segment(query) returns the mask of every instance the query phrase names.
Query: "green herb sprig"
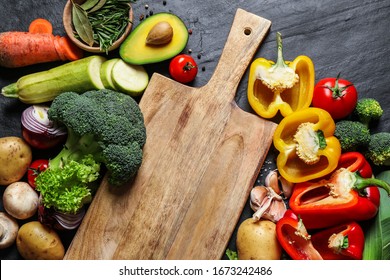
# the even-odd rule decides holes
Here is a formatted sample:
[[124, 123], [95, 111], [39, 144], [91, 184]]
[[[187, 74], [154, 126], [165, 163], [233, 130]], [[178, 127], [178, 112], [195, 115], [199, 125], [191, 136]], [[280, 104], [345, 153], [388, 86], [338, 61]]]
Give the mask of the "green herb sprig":
[[136, 2], [136, 0], [88, 0], [80, 5], [71, 0], [72, 2], [72, 21], [75, 31], [75, 37], [84, 42], [89, 46], [98, 45], [102, 51], [108, 53], [109, 49], [113, 44], [117, 40], [123, 35], [127, 26], [130, 22], [129, 14], [131, 2]]

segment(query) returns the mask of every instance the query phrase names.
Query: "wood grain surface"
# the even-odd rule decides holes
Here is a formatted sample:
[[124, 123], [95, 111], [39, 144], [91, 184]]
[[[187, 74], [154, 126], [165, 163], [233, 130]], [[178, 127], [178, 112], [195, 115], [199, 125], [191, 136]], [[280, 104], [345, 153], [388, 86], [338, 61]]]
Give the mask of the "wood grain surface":
[[250, 62], [259, 45], [266, 35], [271, 23], [267, 20], [238, 8], [227, 42], [217, 68], [208, 84], [199, 88], [189, 87], [171, 80], [159, 74], [154, 74], [140, 102], [140, 106], [145, 118], [147, 133], [143, 162], [134, 182], [119, 194], [113, 192], [109, 185], [104, 181], [94, 199], [84, 220], [66, 254], [66, 259], [218, 259], [222, 256], [262, 164], [271, 145], [275, 124], [257, 117], [238, 108], [234, 100], [235, 92], [243, 74]]

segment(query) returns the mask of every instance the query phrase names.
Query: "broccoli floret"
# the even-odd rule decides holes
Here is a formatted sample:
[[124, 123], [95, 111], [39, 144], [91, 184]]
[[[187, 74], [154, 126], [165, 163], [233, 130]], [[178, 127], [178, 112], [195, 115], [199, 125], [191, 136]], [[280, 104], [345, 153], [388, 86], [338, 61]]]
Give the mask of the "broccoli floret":
[[368, 127], [371, 122], [377, 120], [379, 120], [383, 113], [383, 110], [380, 104], [376, 99], [370, 98], [363, 98], [358, 100], [355, 108], [353, 113], [361, 123], [365, 124]]
[[370, 132], [368, 128], [363, 124], [361, 122], [348, 120], [342, 120], [338, 122], [337, 121], [335, 130], [334, 135], [340, 142], [341, 147], [343, 152], [350, 151], [355, 151], [359, 148], [367, 147], [370, 141]]
[[146, 130], [142, 113], [138, 105], [132, 97], [128, 95], [110, 90], [105, 89], [103, 90], [94, 90], [79, 94], [72, 92], [63, 93], [54, 99], [48, 111], [48, 118], [66, 126], [68, 130], [68, 138], [62, 151], [54, 158], [50, 160], [49, 168], [61, 168], [73, 160], [78, 161], [86, 155], [91, 154], [96, 162], [102, 163], [106, 166], [108, 173], [108, 182], [112, 185], [120, 185], [131, 179], [137, 173], [142, 161], [142, 148], [146, 140]]
[[390, 166], [390, 132], [377, 132], [379, 133], [372, 134], [371, 137], [366, 155], [375, 165], [382, 166]]
[[85, 204], [90, 202], [98, 180], [101, 176], [101, 165], [105, 166], [108, 173], [108, 182], [114, 186], [119, 186], [132, 179], [140, 167], [143, 156], [142, 148], [146, 140], [146, 131], [142, 113], [138, 105], [131, 96], [110, 90], [93, 90], [80, 94], [73, 92], [65, 92], [54, 99], [48, 110], [48, 119], [67, 126], [68, 135], [65, 145], [58, 155], [49, 160], [49, 168], [36, 177], [37, 190], [41, 192], [43, 205], [47, 208], [52, 208], [62, 212], [76, 214]]

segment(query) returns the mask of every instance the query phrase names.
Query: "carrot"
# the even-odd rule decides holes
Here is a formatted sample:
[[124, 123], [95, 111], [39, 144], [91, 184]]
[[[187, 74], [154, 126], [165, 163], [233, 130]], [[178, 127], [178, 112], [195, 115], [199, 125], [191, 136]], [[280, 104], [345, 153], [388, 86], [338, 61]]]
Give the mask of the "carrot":
[[72, 43], [69, 38], [56, 35], [55, 37], [51, 32], [49, 33], [50, 28], [46, 26], [46, 33], [42, 27], [48, 22], [42, 18], [33, 23], [31, 28], [33, 32], [23, 32], [13, 31], [0, 33], [0, 66], [11, 68], [21, 67], [41, 63], [57, 61], [76, 60], [82, 58], [84, 54], [83, 51]]
[[60, 40], [61, 52], [65, 57], [66, 59], [64, 60], [69, 60], [74, 61], [72, 60], [77, 60], [83, 57], [83, 51], [74, 44], [69, 38], [70, 37], [64, 36], [66, 37], [60, 37], [59, 42]]
[[29, 28], [29, 32], [32, 33], [43, 33], [52, 34], [53, 30], [52, 24], [47, 20], [42, 18], [37, 18], [30, 23]]
[[0, 34], [0, 65], [5, 67], [12, 68], [20, 67], [40, 63], [60, 60], [60, 58], [56, 51], [52, 34], [36, 34], [25, 32], [6, 32]]

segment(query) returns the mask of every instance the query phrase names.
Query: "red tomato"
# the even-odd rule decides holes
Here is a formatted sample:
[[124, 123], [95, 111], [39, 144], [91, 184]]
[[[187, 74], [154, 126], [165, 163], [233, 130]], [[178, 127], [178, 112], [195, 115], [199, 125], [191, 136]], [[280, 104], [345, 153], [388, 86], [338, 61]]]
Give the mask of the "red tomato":
[[27, 178], [28, 182], [32, 188], [36, 188], [35, 182], [35, 178], [42, 172], [48, 168], [49, 161], [46, 159], [36, 159], [38, 160], [34, 160], [30, 165], [27, 172]]
[[197, 65], [195, 61], [190, 55], [182, 54], [173, 58], [170, 63], [169, 68], [169, 72], [172, 78], [179, 82], [184, 83], [188, 83], [194, 80], [197, 74], [198, 70], [198, 69]]
[[325, 78], [321, 80], [315, 85], [312, 103], [313, 107], [321, 108], [329, 112], [333, 119], [336, 120], [342, 119], [346, 117], [351, 114], [356, 106], [357, 101], [358, 97], [357, 91], [354, 85], [350, 82], [346, 80], [337, 78]]

